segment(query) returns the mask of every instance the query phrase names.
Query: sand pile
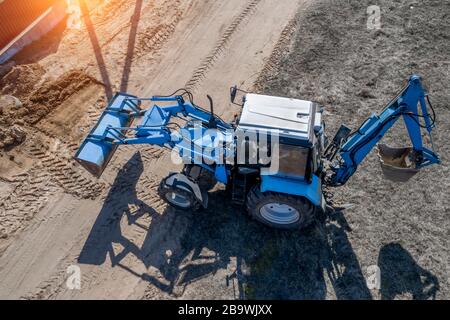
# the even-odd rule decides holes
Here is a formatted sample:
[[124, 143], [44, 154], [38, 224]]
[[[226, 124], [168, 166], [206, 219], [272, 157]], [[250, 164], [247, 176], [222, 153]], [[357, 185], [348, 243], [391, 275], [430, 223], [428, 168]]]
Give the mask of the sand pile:
[[38, 64], [31, 64], [27, 65], [23, 65], [15, 66], [0, 80], [0, 94], [5, 95], [11, 95], [23, 100], [29, 97], [29, 96], [33, 91], [37, 83], [39, 83], [43, 76], [46, 71]]
[[0, 80], [0, 123], [0, 148], [10, 147], [19, 144], [25, 140], [27, 129], [31, 126], [35, 125], [49, 114], [55, 111], [58, 107], [62, 103], [75, 93], [88, 86], [94, 83], [98, 83], [96, 80], [80, 70], [71, 70], [55, 80], [50, 80], [42, 79], [45, 71], [37, 64], [32, 65], [26, 65], [16, 66]]

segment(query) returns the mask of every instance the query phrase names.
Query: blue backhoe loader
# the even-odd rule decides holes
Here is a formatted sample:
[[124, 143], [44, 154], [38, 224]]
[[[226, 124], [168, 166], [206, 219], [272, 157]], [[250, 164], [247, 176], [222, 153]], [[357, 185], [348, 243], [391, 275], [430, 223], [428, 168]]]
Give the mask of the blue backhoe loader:
[[[325, 210], [327, 204], [322, 190], [326, 186], [342, 186], [351, 178], [361, 163], [377, 144], [383, 171], [391, 180], [405, 181], [411, 178], [421, 169], [440, 162], [439, 156], [435, 153], [431, 134], [434, 127], [436, 116], [420, 77], [414, 74], [399, 92], [380, 113], [371, 115], [358, 129], [352, 130], [342, 125], [332, 140], [328, 141], [324, 132], [323, 106], [310, 101], [248, 93], [235, 87], [231, 88], [231, 100], [242, 107], [240, 115], [233, 122], [227, 123], [215, 114], [213, 102], [209, 95], [210, 111], [195, 105], [191, 92], [182, 89], [169, 96], [154, 96], [150, 98], [140, 98], [122, 93], [116, 94], [76, 153], [75, 158], [80, 164], [95, 176], [99, 178], [118, 146], [126, 145], [154, 145], [171, 149], [182, 160], [183, 169], [162, 180], [159, 189], [160, 196], [169, 204], [179, 210], [197, 210], [208, 206], [208, 193], [201, 182], [208, 177], [226, 185], [232, 202], [246, 206], [248, 213], [257, 220], [271, 227], [283, 229], [300, 229], [309, 225], [318, 211]], [[388, 131], [402, 117], [412, 145], [404, 148], [392, 148], [378, 143]], [[426, 147], [424, 137], [428, 138]]]

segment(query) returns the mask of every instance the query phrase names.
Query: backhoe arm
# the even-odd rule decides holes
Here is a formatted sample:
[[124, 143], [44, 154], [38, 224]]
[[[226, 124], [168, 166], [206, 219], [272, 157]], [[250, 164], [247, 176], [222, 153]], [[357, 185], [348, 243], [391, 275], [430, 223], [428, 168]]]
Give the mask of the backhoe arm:
[[[401, 91], [385, 108], [379, 115], [374, 114], [363, 123], [360, 128], [352, 133], [343, 135], [333, 140], [335, 150], [331, 155], [332, 158], [337, 155], [338, 159], [337, 163], [333, 164], [331, 168], [333, 172], [330, 183], [332, 185], [337, 186], [345, 184], [348, 180], [355, 172], [358, 166], [393, 125], [401, 116], [404, 119], [409, 136], [411, 140], [415, 157], [415, 167], [419, 169], [432, 164], [440, 162], [438, 155], [433, 151], [425, 148], [422, 139], [422, 128], [426, 129], [432, 145], [431, 131], [434, 127], [435, 116], [431, 104], [432, 116], [428, 111], [428, 107], [426, 103], [427, 95], [422, 85], [420, 77], [414, 75], [409, 79], [408, 83]], [[419, 103], [421, 107], [421, 114], [419, 114], [418, 109]], [[328, 157], [330, 157], [330, 148], [328, 148]]]

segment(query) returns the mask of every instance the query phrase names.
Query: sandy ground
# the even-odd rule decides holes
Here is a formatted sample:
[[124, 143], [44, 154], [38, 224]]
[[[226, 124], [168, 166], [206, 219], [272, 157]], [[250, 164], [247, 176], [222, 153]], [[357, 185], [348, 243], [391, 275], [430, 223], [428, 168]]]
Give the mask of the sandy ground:
[[[12, 71], [4, 76], [3, 95], [20, 96], [23, 106], [10, 106], [6, 111], [26, 110], [19, 124], [27, 134], [26, 141], [17, 146], [4, 149], [2, 153], [9, 165], [2, 170], [2, 205], [0, 209], [3, 254], [0, 259], [1, 298], [143, 298], [200, 297], [235, 298], [234, 290], [224, 279], [236, 269], [235, 258], [220, 266], [207, 280], [208, 292], [197, 291], [196, 277], [188, 281], [182, 273], [173, 271], [182, 265], [201, 264], [197, 257], [186, 256], [182, 239], [192, 229], [190, 217], [177, 215], [166, 207], [155, 193], [159, 180], [170, 170], [168, 155], [152, 147], [122, 149], [118, 151], [102, 179], [96, 181], [70, 160], [82, 137], [96, 120], [109, 97], [117, 90], [128, 91], [139, 95], [166, 94], [185, 86], [198, 93], [197, 103], [204, 103], [206, 92], [215, 98], [218, 114], [231, 118], [238, 110], [228, 102], [228, 88], [235, 83], [249, 89], [272, 52], [284, 30], [300, 8], [306, 8], [306, 1], [277, 1], [267, 0], [237, 1], [100, 1], [89, 8], [81, 0], [82, 24], [81, 30], [60, 30], [20, 54]], [[74, 69], [78, 75], [96, 79], [68, 95], [56, 90], [57, 98], [43, 109], [47, 114], [35, 116], [32, 102], [36, 92], [72, 75]], [[67, 267], [73, 264], [80, 265], [82, 273], [82, 290], [68, 290], [65, 283]], [[13, 89], [27, 77], [30, 68], [33, 78], [23, 90]], [[33, 116], [33, 126], [28, 125], [26, 118]]]
[[[0, 80], [2, 136], [7, 140], [1, 153], [0, 180], [0, 298], [57, 299], [105, 298], [120, 299], [255, 299], [315, 299], [450, 298], [449, 251], [447, 137], [449, 133], [449, 56], [448, 3], [381, 0], [382, 30], [372, 31], [366, 29], [368, 1], [294, 1], [254, 0], [242, 1], [136, 0], [80, 1], [81, 29], [67, 29], [64, 23], [50, 35], [28, 48], [15, 59], [16, 66], [2, 66], [3, 76]], [[418, 72], [428, 80], [438, 119], [435, 142], [444, 164], [423, 171], [407, 184], [397, 185], [383, 180], [373, 152], [347, 186], [333, 191], [335, 204], [352, 204], [351, 208], [328, 217], [302, 234], [270, 230], [248, 219], [242, 209], [228, 206], [222, 189], [211, 193], [211, 207], [203, 212], [180, 214], [167, 207], [157, 196], [156, 189], [160, 179], [172, 168], [168, 154], [153, 147], [119, 149], [101, 179], [92, 178], [70, 158], [115, 91], [127, 91], [141, 96], [169, 93], [184, 85], [194, 91], [198, 104], [206, 104], [206, 92], [214, 97], [219, 115], [229, 119], [240, 110], [228, 102], [228, 87], [236, 83], [244, 89], [315, 100], [325, 105], [329, 136], [343, 121], [354, 128], [373, 111], [380, 110], [412, 72]], [[66, 284], [68, 267], [73, 265], [81, 267], [81, 290], [70, 290]], [[381, 290], [369, 290], [365, 281], [373, 264], [381, 268]], [[392, 143], [401, 128], [385, 139]]]

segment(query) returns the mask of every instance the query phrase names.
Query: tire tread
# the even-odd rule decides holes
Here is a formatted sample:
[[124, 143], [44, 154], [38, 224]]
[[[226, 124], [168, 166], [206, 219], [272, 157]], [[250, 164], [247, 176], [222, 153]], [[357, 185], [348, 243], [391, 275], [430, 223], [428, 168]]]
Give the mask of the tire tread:
[[[270, 227], [281, 229], [303, 229], [309, 226], [313, 222], [315, 209], [311, 202], [305, 198], [284, 194], [272, 192], [261, 192], [259, 184], [252, 188], [247, 197], [247, 211], [252, 218]], [[260, 203], [267, 203], [271, 201], [276, 201], [280, 203], [286, 203], [298, 209], [301, 215], [301, 219], [297, 222], [289, 225], [279, 225], [268, 221], [261, 217], [259, 211], [262, 204]]]

